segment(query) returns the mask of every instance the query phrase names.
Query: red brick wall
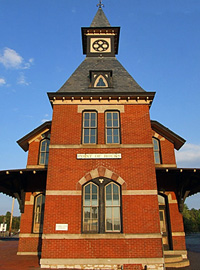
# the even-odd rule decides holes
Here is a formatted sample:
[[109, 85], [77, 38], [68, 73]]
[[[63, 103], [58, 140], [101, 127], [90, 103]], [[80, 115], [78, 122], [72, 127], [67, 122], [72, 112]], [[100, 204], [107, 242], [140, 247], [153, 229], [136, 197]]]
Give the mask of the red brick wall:
[[162, 257], [162, 248], [161, 239], [86, 239], [75, 239], [77, 240], [68, 239], [58, 240], [46, 239], [43, 240], [42, 253], [42, 258], [105, 258], [157, 258]]
[[173, 250], [186, 250], [185, 241], [185, 237], [183, 236], [174, 236], [172, 237], [173, 245]]
[[161, 148], [162, 162], [164, 164], [176, 164], [174, 148], [174, 144], [169, 141], [166, 138], [163, 142], [161, 139], [160, 144]]
[[[21, 233], [32, 233], [32, 227], [33, 211], [33, 205], [26, 205], [25, 203], [24, 213], [21, 214], [20, 232]], [[30, 197], [32, 193], [28, 192], [30, 193], [26, 193], [25, 199], [26, 201], [30, 201]]]
[[142, 195], [144, 196], [123, 196], [123, 219], [124, 233], [153, 233], [160, 232], [160, 224], [158, 221], [158, 205], [157, 196], [146, 196]]
[[[155, 169], [153, 159], [153, 152], [152, 148], [144, 149], [119, 149], [113, 148], [115, 149], [50, 149], [48, 171], [47, 190], [72, 190], [76, 189], [76, 184], [85, 174], [99, 166], [103, 166], [119, 175], [126, 181], [127, 185], [127, 189], [134, 190], [139, 190], [143, 189], [148, 190], [156, 190], [157, 188], [155, 177]], [[108, 159], [102, 160], [95, 160], [91, 159], [85, 160], [77, 160], [77, 153], [121, 153], [123, 158], [119, 159], [113, 160]]]
[[171, 222], [171, 226], [172, 232], [184, 232], [183, 219], [182, 214], [179, 212], [178, 205], [177, 203], [170, 203], [169, 206], [170, 216]]
[[29, 147], [28, 158], [27, 165], [38, 165], [39, 155], [40, 142], [34, 141], [30, 143]]
[[[127, 190], [156, 190], [157, 188], [153, 152], [152, 148], [85, 148], [79, 149], [50, 149], [47, 182], [47, 190], [76, 190], [78, 181], [90, 171], [100, 166], [107, 168], [120, 176], [126, 183]], [[42, 258], [93, 258], [97, 257], [102, 258], [108, 257], [119, 258], [129, 258], [162, 257], [162, 250], [161, 239], [97, 239], [59, 240], [43, 239], [42, 254]], [[81, 234], [81, 196], [67, 196], [47, 195], [45, 203], [44, 227], [43, 234]], [[122, 205], [123, 211], [122, 218], [123, 232], [129, 234], [156, 233], [160, 233], [159, 217], [158, 210], [158, 201], [156, 195], [122, 195]], [[77, 105], [54, 105], [51, 133], [51, 145], [81, 145], [81, 140], [82, 114], [77, 112]], [[146, 105], [129, 105], [125, 107], [125, 112], [120, 114], [121, 120], [121, 124], [122, 144], [152, 144], [152, 133], [149, 115], [149, 107]], [[122, 159], [82, 160], [77, 160], [77, 153], [121, 153]], [[22, 233], [31, 233], [32, 225], [33, 206], [26, 205], [22, 219], [23, 223], [22, 228]], [[98, 144], [105, 144], [105, 118], [104, 113], [98, 113]], [[28, 164], [38, 164], [39, 143], [34, 142], [30, 146], [30, 150]], [[37, 244], [35, 239], [30, 241], [30, 248], [27, 240], [22, 237], [19, 248], [20, 250], [35, 251]], [[64, 232], [55, 231], [55, 224], [69, 224], [69, 230]]]
[[53, 115], [51, 131], [51, 144], [66, 144], [64, 145], [71, 144], [80, 144], [81, 142], [81, 133], [82, 119], [82, 115], [81, 113], [77, 113], [77, 106], [75, 105], [55, 105], [53, 109]]
[[19, 239], [18, 252], [41, 252], [42, 243], [42, 239], [38, 237], [30, 238], [30, 237], [28, 238], [21, 238]]
[[[94, 149], [85, 147], [84, 149], [50, 149], [47, 182], [47, 190], [76, 190], [78, 181], [90, 171], [100, 166], [102, 166], [118, 174], [126, 183], [127, 190], [157, 190], [153, 152], [153, 148], [134, 148], [130, 149], [126, 148], [98, 148]], [[139, 257], [162, 257], [161, 239], [97, 239], [59, 240], [43, 239], [42, 258], [92, 258], [97, 257], [101, 258], [108, 257], [120, 258]], [[47, 195], [45, 203], [44, 234], [61, 234], [65, 233], [70, 234], [81, 234], [81, 196], [67, 196]], [[138, 196], [122, 195], [123, 219], [123, 232], [128, 234], [131, 233], [160, 233], [157, 196], [148, 195]], [[82, 113], [77, 113], [77, 105], [56, 105], [54, 108], [51, 132], [51, 145], [81, 144]], [[121, 131], [123, 144], [152, 144], [152, 133], [149, 116], [149, 108], [145, 105], [131, 105], [125, 107], [125, 113], [121, 113]], [[122, 159], [84, 160], [77, 160], [77, 153], [121, 153]], [[98, 113], [98, 144], [105, 144], [105, 124], [104, 113]], [[62, 232], [55, 231], [55, 224], [68, 223], [69, 227], [68, 231]]]
[[[183, 220], [182, 214], [179, 212], [178, 205], [177, 203], [169, 203], [169, 208], [171, 224], [171, 231], [177, 233], [184, 233], [184, 229]], [[183, 236], [172, 236], [173, 248], [175, 250], [184, 250], [186, 249], [185, 242], [185, 237]], [[171, 192], [172, 198], [174, 201], [176, 198], [174, 192]]]
[[[80, 144], [81, 142], [82, 113], [77, 113], [77, 105], [54, 105], [53, 115], [51, 133], [51, 144]], [[149, 109], [147, 105], [130, 105], [125, 107], [125, 112], [120, 114], [121, 124], [122, 144], [141, 144], [152, 143], [150, 132], [151, 128], [149, 114]], [[104, 113], [98, 113], [98, 144], [105, 144], [105, 117]]]
[[152, 143], [151, 132], [151, 127], [149, 115], [149, 107], [145, 105], [128, 105], [130, 106], [125, 106], [125, 112], [121, 114], [121, 121], [122, 143], [124, 144], [150, 144]]

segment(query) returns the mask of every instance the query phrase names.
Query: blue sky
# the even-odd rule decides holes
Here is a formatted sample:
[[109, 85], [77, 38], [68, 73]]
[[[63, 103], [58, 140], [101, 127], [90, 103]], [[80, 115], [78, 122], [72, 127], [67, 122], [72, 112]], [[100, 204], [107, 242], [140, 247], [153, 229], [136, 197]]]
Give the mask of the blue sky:
[[[56, 92], [64, 83], [85, 57], [82, 53], [81, 26], [89, 26], [97, 10], [98, 0], [28, 0], [0, 0], [0, 92], [1, 96], [0, 115], [0, 170], [26, 168], [27, 154], [17, 145], [16, 141], [47, 120], [51, 120], [52, 110], [46, 94], [48, 92]], [[147, 91], [156, 91], [156, 96], [150, 111], [152, 121], [156, 120], [184, 138], [188, 141], [177, 154], [177, 162], [179, 167], [200, 167], [200, 112], [199, 108], [200, 90], [200, 0], [104, 0], [104, 11], [112, 26], [121, 26], [121, 32], [118, 59], [139, 84]], [[0, 194], [0, 215], [11, 209], [11, 198]], [[200, 194], [190, 197], [186, 202], [189, 207], [200, 208]], [[14, 215], [19, 215], [18, 205], [16, 202]]]

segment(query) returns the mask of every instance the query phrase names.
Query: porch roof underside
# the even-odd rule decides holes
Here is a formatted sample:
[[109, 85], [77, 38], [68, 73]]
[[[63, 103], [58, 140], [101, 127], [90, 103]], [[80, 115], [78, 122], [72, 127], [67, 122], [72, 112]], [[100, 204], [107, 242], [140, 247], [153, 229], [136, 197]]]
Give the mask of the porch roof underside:
[[36, 192], [45, 191], [46, 187], [46, 183], [47, 169], [21, 169], [17, 170], [12, 170], [0, 171], [0, 193], [3, 193], [7, 195], [16, 198], [18, 201], [20, 210], [23, 214], [24, 210], [25, 194], [27, 192]]
[[[0, 192], [17, 199], [19, 203], [20, 210], [23, 214], [24, 211], [25, 192], [42, 192], [46, 190], [46, 186], [47, 168], [43, 169], [26, 169], [14, 170], [0, 171]], [[199, 192], [200, 192], [200, 169], [192, 169], [168, 168], [170, 169], [162, 168], [156, 168], [156, 172], [158, 191], [161, 192], [170, 191], [174, 191], [176, 195], [179, 206], [179, 210], [181, 211], [186, 197], [190, 196]]]

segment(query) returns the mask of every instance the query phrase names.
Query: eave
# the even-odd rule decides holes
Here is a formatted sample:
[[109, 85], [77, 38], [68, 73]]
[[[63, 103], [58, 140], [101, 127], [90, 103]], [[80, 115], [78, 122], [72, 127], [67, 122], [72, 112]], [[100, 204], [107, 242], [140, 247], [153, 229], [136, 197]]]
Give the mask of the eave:
[[15, 198], [18, 200], [19, 206], [21, 213], [25, 212], [24, 211], [25, 197], [25, 193], [28, 192], [45, 192], [46, 188], [46, 183], [47, 169], [19, 169], [17, 170], [12, 170], [0, 171], [0, 192], [1, 192], [7, 195]]
[[175, 133], [158, 122], [156, 121], [151, 120], [151, 126], [153, 130], [162, 136], [166, 138], [173, 143], [176, 150], [178, 150], [183, 146], [186, 141], [186, 140], [181, 137]]
[[29, 141], [36, 136], [42, 132], [47, 129], [50, 130], [51, 128], [51, 121], [48, 121], [44, 123], [26, 135], [17, 141], [17, 142], [19, 145], [25, 152], [28, 151], [29, 145]]
[[88, 93], [84, 92], [85, 93], [63, 92], [47, 93], [52, 106], [55, 104], [87, 104], [96, 103], [100, 105], [102, 103], [115, 104], [113, 103], [124, 104], [148, 104], [150, 107], [152, 103], [155, 95], [155, 92], [116, 92], [107, 90], [103, 91], [99, 89], [95, 91], [88, 91]]

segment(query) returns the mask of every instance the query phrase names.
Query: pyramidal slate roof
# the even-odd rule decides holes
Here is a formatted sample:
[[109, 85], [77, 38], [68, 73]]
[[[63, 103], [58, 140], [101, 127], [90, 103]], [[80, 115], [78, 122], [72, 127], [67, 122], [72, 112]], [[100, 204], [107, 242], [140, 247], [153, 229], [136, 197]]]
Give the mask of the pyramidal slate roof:
[[111, 26], [103, 11], [101, 7], [100, 7], [97, 12], [90, 26], [91, 27], [111, 27]]
[[[83, 92], [87, 93], [96, 92], [102, 92], [102, 90], [105, 92], [145, 92], [137, 83], [121, 64], [119, 62], [115, 57], [107, 57], [103, 58], [97, 57], [86, 57], [85, 59], [65, 83], [57, 92]], [[90, 82], [90, 71], [97, 71], [100, 70], [112, 70], [112, 88], [89, 88]]]

